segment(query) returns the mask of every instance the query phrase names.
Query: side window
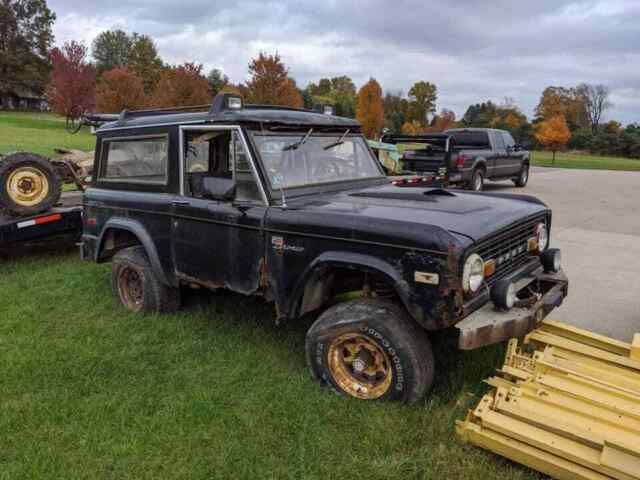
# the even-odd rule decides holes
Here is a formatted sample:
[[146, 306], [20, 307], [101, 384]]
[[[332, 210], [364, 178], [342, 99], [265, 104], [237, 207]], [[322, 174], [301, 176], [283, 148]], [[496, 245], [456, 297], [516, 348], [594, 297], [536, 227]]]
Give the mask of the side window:
[[493, 135], [494, 140], [495, 144], [495, 149], [498, 150], [504, 150], [505, 146], [503, 138], [501, 133], [499, 132], [494, 132]]
[[509, 132], [502, 132], [502, 135], [505, 145], [507, 148], [515, 146], [515, 142], [513, 138]]
[[99, 178], [103, 180], [113, 181], [160, 184], [167, 184], [168, 154], [168, 138], [165, 134], [161, 136], [124, 139], [107, 139], [103, 141], [103, 148], [102, 163]]
[[214, 130], [189, 130], [184, 133], [184, 188], [187, 195], [195, 197], [204, 197], [203, 182], [205, 178], [233, 179], [235, 186], [235, 198], [239, 200], [261, 200], [257, 183], [252, 172], [247, 153], [237, 131], [228, 129]]

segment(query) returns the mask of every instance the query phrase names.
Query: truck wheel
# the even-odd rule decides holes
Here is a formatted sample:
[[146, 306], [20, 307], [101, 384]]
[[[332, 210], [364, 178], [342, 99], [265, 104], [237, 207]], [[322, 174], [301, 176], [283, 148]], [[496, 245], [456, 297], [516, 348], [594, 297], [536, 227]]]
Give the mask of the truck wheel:
[[52, 208], [59, 200], [62, 188], [61, 181], [57, 174], [53, 165], [46, 159], [33, 153], [20, 152], [6, 156], [0, 163], [0, 206], [10, 214], [18, 216], [36, 215]]
[[480, 168], [479, 168], [475, 170], [474, 169], [471, 181], [469, 186], [472, 191], [482, 191], [484, 184], [484, 171]]
[[530, 168], [528, 164], [524, 164], [517, 178], [513, 180], [514, 183], [516, 187], [522, 188], [526, 186], [528, 182], [529, 178], [529, 170]]
[[153, 270], [143, 247], [138, 245], [121, 250], [115, 254], [112, 263], [112, 289], [114, 297], [118, 299], [121, 304], [131, 311], [147, 313], [170, 313], [178, 310], [180, 303], [180, 292], [178, 288], [169, 287], [160, 281]]
[[364, 400], [393, 400], [412, 404], [421, 399], [432, 386], [434, 374], [434, 361], [431, 345], [425, 331], [412, 322], [402, 307], [391, 301], [375, 299], [360, 299], [335, 305], [324, 312], [309, 329], [306, 338], [306, 352], [307, 362], [313, 376], [321, 385], [329, 387], [337, 393]]

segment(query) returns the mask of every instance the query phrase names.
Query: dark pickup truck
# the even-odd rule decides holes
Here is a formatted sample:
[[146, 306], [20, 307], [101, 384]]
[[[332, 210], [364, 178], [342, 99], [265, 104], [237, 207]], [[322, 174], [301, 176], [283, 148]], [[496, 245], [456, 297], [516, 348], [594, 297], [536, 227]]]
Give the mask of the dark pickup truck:
[[434, 360], [428, 332], [448, 328], [457, 335], [458, 349], [472, 349], [523, 335], [537, 326], [567, 296], [568, 282], [560, 267], [560, 250], [549, 248], [551, 212], [541, 201], [529, 196], [457, 191], [416, 185], [405, 189], [392, 184], [368, 146], [357, 120], [281, 107], [244, 105], [240, 97], [221, 93], [207, 110], [123, 112], [118, 120], [98, 128], [94, 176], [84, 198], [82, 254], [85, 259], [100, 262], [112, 260], [112, 292], [121, 304], [136, 312], [171, 312], [179, 308], [183, 289], [194, 286], [228, 289], [244, 295], [257, 295], [274, 304], [277, 320], [293, 322], [312, 312], [320, 313], [305, 337], [307, 361], [314, 378], [335, 391], [361, 399], [384, 399], [415, 402], [429, 390], [434, 377]]
[[403, 170], [420, 175], [439, 175], [446, 178], [446, 182], [451, 185], [462, 185], [474, 191], [482, 191], [485, 180], [511, 180], [519, 187], [525, 187], [529, 179], [530, 153], [515, 142], [509, 132], [503, 130], [479, 128], [465, 128], [461, 129], [450, 129], [441, 134], [411, 135], [387, 135], [382, 138], [383, 143], [408, 144], [400, 161]]

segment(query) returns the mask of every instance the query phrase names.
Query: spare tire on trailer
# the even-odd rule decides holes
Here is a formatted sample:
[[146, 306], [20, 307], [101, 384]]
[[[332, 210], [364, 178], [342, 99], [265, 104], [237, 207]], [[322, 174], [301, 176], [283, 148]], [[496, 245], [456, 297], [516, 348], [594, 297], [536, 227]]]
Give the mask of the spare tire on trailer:
[[53, 207], [59, 200], [61, 193], [62, 183], [53, 166], [47, 159], [36, 154], [24, 152], [19, 152], [8, 155], [0, 160], [0, 208], [15, 216], [26, 216], [39, 214]]

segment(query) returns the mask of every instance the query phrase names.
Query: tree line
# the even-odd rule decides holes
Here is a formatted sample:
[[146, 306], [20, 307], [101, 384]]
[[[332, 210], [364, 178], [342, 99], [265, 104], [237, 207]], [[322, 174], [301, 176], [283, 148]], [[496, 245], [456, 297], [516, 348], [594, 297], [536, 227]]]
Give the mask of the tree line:
[[531, 122], [512, 99], [506, 98], [500, 103], [488, 101], [470, 105], [460, 119], [448, 108], [437, 109], [438, 89], [435, 83], [424, 80], [415, 82], [407, 92], [387, 91], [372, 77], [359, 89], [348, 75], [324, 78], [300, 88], [279, 54], [263, 52], [248, 62], [249, 81], [234, 83], [217, 67], [205, 73], [203, 65], [192, 61], [172, 66], [162, 59], [152, 38], [146, 35], [116, 30], [103, 31], [93, 41], [90, 48], [74, 41], [52, 49], [53, 37], [51, 30], [56, 15], [47, 8], [46, 0], [3, 0], [0, 9], [0, 95], [22, 87], [45, 94], [53, 111], [65, 116], [76, 116], [83, 112], [118, 112], [125, 109], [211, 104], [212, 97], [220, 92], [237, 92], [249, 103], [268, 104], [312, 109], [319, 105], [332, 105], [337, 115], [358, 118], [367, 138], [379, 138], [383, 132], [413, 134], [441, 132], [451, 127], [489, 127], [509, 130], [518, 142], [530, 148], [547, 148], [553, 151], [564, 148], [640, 158], [640, 126], [632, 124], [625, 127], [613, 120], [602, 123], [603, 114], [612, 106], [607, 86], [585, 84], [569, 87], [550, 86], [543, 91]]

